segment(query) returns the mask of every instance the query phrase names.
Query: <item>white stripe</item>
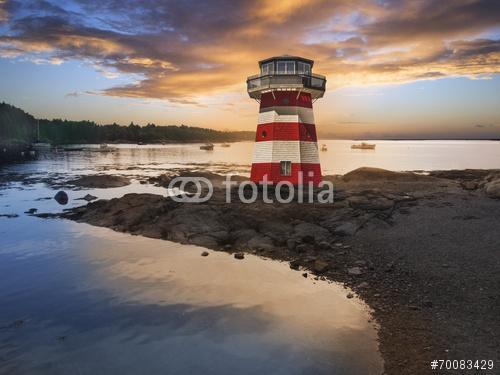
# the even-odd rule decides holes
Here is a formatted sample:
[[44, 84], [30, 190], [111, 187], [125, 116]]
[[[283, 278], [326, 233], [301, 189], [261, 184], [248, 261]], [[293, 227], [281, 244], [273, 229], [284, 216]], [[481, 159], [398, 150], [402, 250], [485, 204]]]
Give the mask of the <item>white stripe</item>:
[[253, 163], [278, 163], [281, 161], [290, 161], [293, 163], [305, 163], [320, 164], [319, 160], [318, 147], [316, 142], [296, 141], [265, 141], [263, 142], [255, 142]]
[[258, 124], [261, 124], [277, 122], [297, 122], [310, 124], [314, 124], [314, 114], [312, 108], [294, 107], [271, 107], [270, 110], [266, 110], [259, 113]]

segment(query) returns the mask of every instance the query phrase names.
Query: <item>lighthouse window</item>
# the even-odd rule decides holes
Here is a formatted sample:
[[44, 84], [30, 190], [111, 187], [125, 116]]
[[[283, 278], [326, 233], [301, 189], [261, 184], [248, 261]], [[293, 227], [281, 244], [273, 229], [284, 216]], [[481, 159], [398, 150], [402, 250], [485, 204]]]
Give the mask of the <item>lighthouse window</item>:
[[280, 161], [280, 172], [281, 176], [291, 176], [291, 161]]
[[280, 74], [295, 74], [295, 63], [292, 61], [278, 61], [277, 64], [277, 73]]
[[261, 74], [264, 75], [269, 75], [274, 73], [273, 62], [268, 63], [262, 64], [261, 69]]
[[303, 74], [310, 75], [311, 71], [311, 68], [310, 64], [301, 62], [298, 62], [298, 72], [299, 74]]

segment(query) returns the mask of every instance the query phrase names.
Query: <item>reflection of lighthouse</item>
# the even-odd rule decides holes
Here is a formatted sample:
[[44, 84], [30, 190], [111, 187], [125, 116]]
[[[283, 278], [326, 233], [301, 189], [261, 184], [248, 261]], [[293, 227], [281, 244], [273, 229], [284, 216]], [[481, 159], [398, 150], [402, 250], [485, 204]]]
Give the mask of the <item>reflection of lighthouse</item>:
[[255, 183], [288, 181], [295, 185], [313, 182], [316, 186], [321, 180], [321, 172], [312, 104], [313, 101], [323, 96], [325, 89], [326, 81], [325, 77], [311, 73], [313, 61], [299, 57], [285, 55], [260, 61], [260, 74], [247, 78], [247, 85], [249, 96], [260, 101], [260, 110], [256, 136], [256, 141], [251, 173], [251, 180]]

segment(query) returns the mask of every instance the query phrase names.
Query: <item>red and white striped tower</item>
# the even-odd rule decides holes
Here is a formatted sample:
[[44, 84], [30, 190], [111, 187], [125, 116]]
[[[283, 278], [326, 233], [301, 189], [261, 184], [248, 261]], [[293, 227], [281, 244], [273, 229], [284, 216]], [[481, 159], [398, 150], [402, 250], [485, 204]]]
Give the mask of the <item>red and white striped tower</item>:
[[263, 60], [259, 62], [261, 74], [247, 78], [247, 86], [249, 95], [260, 102], [260, 109], [254, 154], [251, 172], [251, 180], [256, 183], [266, 182], [275, 184], [281, 181], [287, 181], [295, 185], [312, 183], [317, 186], [321, 181], [321, 172], [313, 110], [312, 105], [313, 101], [323, 96], [326, 84], [326, 77], [310, 73], [314, 61], [298, 57], [284, 55]]

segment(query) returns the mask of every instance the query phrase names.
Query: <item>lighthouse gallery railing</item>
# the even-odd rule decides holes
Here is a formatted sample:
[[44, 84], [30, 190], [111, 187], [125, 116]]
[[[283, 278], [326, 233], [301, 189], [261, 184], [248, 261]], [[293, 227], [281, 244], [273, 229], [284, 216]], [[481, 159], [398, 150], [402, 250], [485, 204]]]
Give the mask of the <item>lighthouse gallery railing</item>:
[[307, 75], [303, 74], [294, 74], [290, 75], [282, 74], [274, 74], [270, 75], [255, 75], [247, 78], [247, 88], [248, 92], [268, 89], [280, 87], [302, 87], [321, 91], [325, 91], [326, 85], [326, 78], [320, 75], [314, 74]]

